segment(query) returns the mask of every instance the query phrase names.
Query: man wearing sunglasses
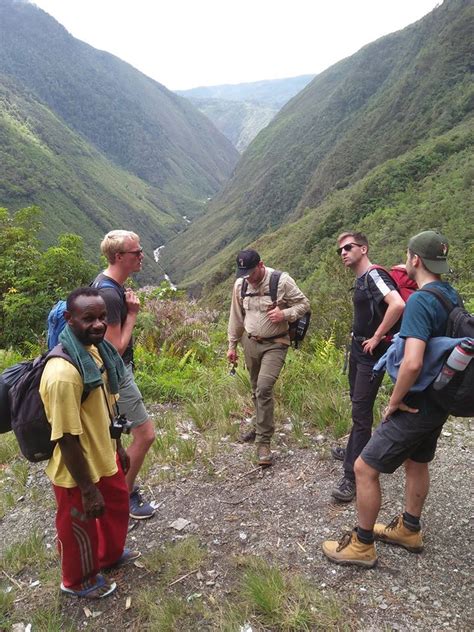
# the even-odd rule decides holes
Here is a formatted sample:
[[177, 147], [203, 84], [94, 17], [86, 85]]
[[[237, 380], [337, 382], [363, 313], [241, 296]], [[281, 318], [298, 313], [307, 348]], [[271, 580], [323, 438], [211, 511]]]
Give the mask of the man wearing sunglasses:
[[144, 501], [135, 481], [145, 457], [155, 438], [154, 425], [147, 412], [140, 392], [133, 377], [133, 330], [140, 307], [140, 301], [132, 289], [123, 287], [130, 274], [139, 272], [142, 268], [143, 254], [138, 235], [131, 231], [114, 230], [106, 234], [101, 244], [101, 252], [108, 260], [108, 267], [96, 277], [93, 286], [97, 287], [106, 304], [108, 325], [105, 338], [113, 344], [122, 356], [127, 370], [125, 380], [120, 384], [119, 395], [119, 410], [132, 424], [132, 442], [127, 451], [130, 458], [130, 468], [126, 476], [130, 497], [130, 517], [137, 519], [151, 518], [156, 513], [152, 505]]
[[385, 352], [390, 344], [389, 335], [392, 329], [401, 318], [405, 305], [390, 276], [383, 270], [373, 267], [368, 256], [369, 247], [367, 237], [360, 232], [346, 232], [339, 235], [337, 252], [346, 268], [350, 268], [356, 276], [353, 297], [354, 310], [349, 365], [349, 380], [352, 409], [352, 428], [346, 448], [334, 447], [331, 452], [335, 458], [343, 461], [343, 476], [331, 493], [332, 497], [341, 502], [349, 502], [354, 499], [356, 492], [354, 469], [354, 463], [371, 437], [373, 421], [373, 406], [384, 374], [372, 377], [373, 366]]

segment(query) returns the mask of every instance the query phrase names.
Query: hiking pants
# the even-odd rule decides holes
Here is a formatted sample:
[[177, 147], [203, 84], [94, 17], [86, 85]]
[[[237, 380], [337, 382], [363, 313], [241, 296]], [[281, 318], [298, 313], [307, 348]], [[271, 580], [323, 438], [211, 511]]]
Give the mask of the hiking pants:
[[96, 484], [105, 501], [105, 510], [103, 515], [96, 519], [84, 519], [81, 493], [79, 487], [66, 488], [53, 485], [57, 504], [56, 525], [58, 540], [58, 548], [61, 559], [62, 573], [62, 581], [65, 587], [86, 587], [89, 580], [93, 583], [95, 577], [100, 569], [113, 565], [122, 555], [126, 539], [129, 519], [129, 495], [123, 472], [119, 464], [119, 470], [115, 475], [101, 478]]
[[272, 341], [264, 341], [259, 343], [244, 333], [242, 340], [246, 365], [249, 371], [252, 390], [252, 398], [254, 402], [256, 413], [256, 443], [269, 444], [274, 432], [274, 409], [273, 388], [283, 366], [288, 349], [288, 345]]
[[349, 376], [350, 394], [352, 406], [352, 427], [346, 449], [344, 464], [344, 476], [352, 481], [356, 480], [353, 469], [354, 463], [371, 437], [373, 421], [373, 406], [383, 377], [383, 373], [372, 380], [373, 365], [364, 364], [356, 361], [351, 356], [349, 364]]

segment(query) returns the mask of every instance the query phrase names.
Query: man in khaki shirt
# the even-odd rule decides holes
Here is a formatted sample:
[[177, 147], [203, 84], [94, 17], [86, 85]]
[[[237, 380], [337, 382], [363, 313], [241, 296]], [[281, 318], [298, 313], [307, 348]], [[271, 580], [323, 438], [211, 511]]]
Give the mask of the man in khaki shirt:
[[[258, 253], [254, 249], [240, 251], [237, 257], [237, 280], [234, 284], [228, 329], [229, 348], [227, 354], [228, 361], [236, 365], [238, 359], [237, 346], [239, 340], [243, 346], [246, 365], [249, 371], [252, 388], [252, 396], [256, 411], [255, 428], [242, 437], [246, 441], [255, 441], [257, 448], [257, 458], [260, 466], [272, 466], [272, 456], [270, 444], [274, 431], [274, 413], [273, 388], [283, 366], [290, 341], [287, 324], [303, 316], [309, 309], [309, 301], [286, 272], [282, 272], [278, 283], [276, 305], [272, 300], [270, 293], [270, 279], [273, 269], [265, 266]], [[242, 285], [245, 278], [247, 282], [247, 288], [242, 297]]]

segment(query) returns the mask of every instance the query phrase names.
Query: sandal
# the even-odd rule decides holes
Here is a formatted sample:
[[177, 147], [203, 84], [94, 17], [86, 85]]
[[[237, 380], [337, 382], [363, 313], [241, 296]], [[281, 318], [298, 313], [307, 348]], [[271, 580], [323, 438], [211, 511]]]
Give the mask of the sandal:
[[117, 586], [116, 582], [108, 583], [106, 580], [101, 574], [97, 574], [95, 583], [87, 588], [81, 589], [74, 589], [66, 587], [62, 582], [60, 588], [61, 592], [68, 595], [75, 596], [79, 598], [97, 599], [101, 599], [106, 597], [113, 593], [116, 590]]
[[127, 548], [124, 548], [123, 552], [119, 559], [114, 563], [108, 566], [103, 568], [103, 570], [109, 570], [118, 568], [123, 566], [137, 559], [141, 556], [141, 552]]

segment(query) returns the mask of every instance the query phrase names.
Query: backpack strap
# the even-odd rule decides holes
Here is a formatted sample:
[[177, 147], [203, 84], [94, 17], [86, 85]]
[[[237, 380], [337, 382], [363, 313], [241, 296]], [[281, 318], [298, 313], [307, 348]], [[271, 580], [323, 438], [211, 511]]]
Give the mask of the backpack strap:
[[[68, 362], [77, 369], [77, 367], [70, 356], [64, 348], [62, 344], [63, 343], [59, 343], [49, 351], [46, 355], [45, 360], [47, 361], [53, 358], [62, 358]], [[91, 391], [84, 389], [81, 398], [81, 404], [86, 400]]]
[[[265, 296], [270, 296], [273, 303], [277, 303], [277, 297], [278, 285], [282, 272], [277, 270], [273, 270], [270, 276], [269, 283], [269, 292], [262, 295]], [[259, 296], [259, 293], [248, 293], [248, 280], [244, 278], [241, 286], [240, 295], [242, 302], [245, 297], [250, 297]]]
[[464, 307], [463, 302], [461, 298], [456, 291], [457, 299], [457, 303], [455, 304], [449, 299], [445, 295], [439, 288], [421, 288], [417, 291], [429, 293], [437, 297], [439, 301], [443, 306], [447, 312], [448, 316], [455, 307]]
[[370, 308], [371, 312], [371, 323], [373, 319], [376, 312], [378, 317], [383, 319], [383, 311], [380, 306], [375, 300], [369, 284], [369, 273], [373, 270], [383, 270], [390, 278], [398, 292], [398, 285], [388, 270], [383, 266], [376, 264], [372, 264], [368, 269], [365, 274], [364, 279], [364, 284], [363, 288], [365, 292], [369, 299]]
[[278, 285], [282, 272], [278, 270], [274, 270], [271, 274], [269, 282], [269, 290], [271, 299], [273, 303], [277, 304], [277, 297]]

